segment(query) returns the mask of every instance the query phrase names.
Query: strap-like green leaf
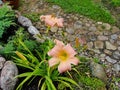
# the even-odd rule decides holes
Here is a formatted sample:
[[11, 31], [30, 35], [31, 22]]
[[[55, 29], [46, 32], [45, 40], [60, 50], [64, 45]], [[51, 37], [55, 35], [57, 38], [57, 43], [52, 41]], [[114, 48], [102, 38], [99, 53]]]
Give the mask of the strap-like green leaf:
[[56, 80], [63, 84], [67, 87], [68, 87], [72, 90], [73, 90], [73, 89], [70, 84], [71, 83], [66, 82], [62, 80]]
[[69, 78], [65, 77], [58, 77], [58, 79], [66, 81], [71, 83], [79, 87], [80, 87], [75, 81]]
[[41, 90], [46, 90], [46, 83], [44, 82], [41, 87]]
[[51, 77], [45, 76], [46, 80], [48, 81], [50, 85], [52, 90], [56, 90], [56, 89], [51, 79], [49, 78]]

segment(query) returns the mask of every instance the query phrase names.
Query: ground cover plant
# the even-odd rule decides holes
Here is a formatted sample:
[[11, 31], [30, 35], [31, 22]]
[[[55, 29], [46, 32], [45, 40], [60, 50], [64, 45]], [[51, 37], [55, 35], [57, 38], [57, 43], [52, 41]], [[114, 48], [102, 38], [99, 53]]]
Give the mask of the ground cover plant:
[[4, 4], [1, 8], [0, 6], [0, 38], [2, 38], [3, 33], [5, 33], [10, 26], [15, 24], [14, 20], [15, 22], [15, 14], [13, 10], [9, 7], [8, 6], [6, 3], [5, 6]]
[[113, 24], [115, 23], [115, 20], [107, 9], [105, 7], [104, 8], [102, 4], [97, 4], [92, 1], [94, 0], [73, 0], [75, 1], [71, 0], [60, 0], [62, 1], [56, 0], [46, 0], [47, 2], [59, 5], [60, 6], [66, 11], [64, 12], [72, 13], [76, 13], [84, 15], [95, 20], [100, 21], [107, 22]]
[[118, 7], [116, 6], [120, 6], [120, 0], [110, 0], [110, 2], [113, 6]]

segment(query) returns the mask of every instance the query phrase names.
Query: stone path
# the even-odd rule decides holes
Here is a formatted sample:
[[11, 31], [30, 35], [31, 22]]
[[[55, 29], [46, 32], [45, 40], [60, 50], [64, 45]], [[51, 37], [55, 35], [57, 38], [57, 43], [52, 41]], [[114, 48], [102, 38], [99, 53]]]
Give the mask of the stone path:
[[[64, 13], [62, 9], [58, 6], [56, 5], [52, 5], [52, 6], [47, 3], [44, 3], [44, 0], [34, 0], [34, 3], [29, 3], [31, 2], [26, 0], [25, 3], [29, 4], [28, 5], [26, 8], [25, 4], [21, 10], [21, 14], [25, 13], [29, 13], [34, 12], [44, 14], [42, 15], [52, 14], [57, 15], [55, 16], [64, 18], [64, 28], [60, 28], [58, 29], [52, 28], [47, 36], [48, 37], [52, 39], [54, 39], [56, 38], [63, 41], [71, 43], [73, 45], [75, 45], [75, 39], [78, 38], [82, 38], [85, 40], [88, 47], [88, 50], [85, 52], [81, 53], [82, 56], [86, 56], [95, 57], [99, 58], [101, 64], [105, 64], [106, 68], [106, 72], [109, 78], [110, 77], [114, 75], [116, 77], [120, 77], [120, 30], [118, 27], [110, 25], [111, 24], [101, 22], [97, 22], [81, 15], [75, 14], [68, 14]], [[35, 22], [33, 23], [36, 28], [38, 29], [41, 34], [45, 36], [46, 34], [45, 35], [46, 28], [43, 22], [39, 21], [40, 22]]]

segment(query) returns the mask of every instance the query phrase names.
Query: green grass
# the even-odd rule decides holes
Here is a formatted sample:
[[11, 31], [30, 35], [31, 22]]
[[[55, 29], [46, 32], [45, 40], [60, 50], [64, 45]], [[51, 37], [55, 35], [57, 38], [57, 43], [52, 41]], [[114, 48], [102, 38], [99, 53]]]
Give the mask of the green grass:
[[111, 4], [116, 7], [119, 6], [120, 6], [120, 0], [111, 0]]
[[77, 13], [88, 17], [97, 21], [100, 21], [112, 24], [114, 24], [116, 21], [112, 16], [108, 10], [100, 4], [99, 5], [93, 2], [93, 0], [46, 0], [47, 2], [59, 5], [60, 6], [64, 9], [65, 12], [70, 13]]
[[35, 13], [23, 14], [23, 15], [31, 20], [33, 21], [31, 22], [36, 22], [40, 20], [39, 17], [40, 19], [40, 14], [38, 13], [33, 12]]

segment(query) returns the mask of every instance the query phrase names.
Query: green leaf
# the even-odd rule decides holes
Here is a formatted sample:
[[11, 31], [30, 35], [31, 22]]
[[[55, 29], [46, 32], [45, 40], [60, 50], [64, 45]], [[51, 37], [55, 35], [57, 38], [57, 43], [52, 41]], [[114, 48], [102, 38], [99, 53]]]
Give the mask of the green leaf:
[[73, 80], [69, 78], [65, 77], [58, 77], [58, 79], [66, 81], [71, 83], [79, 87], [79, 85]]
[[46, 83], [44, 82], [41, 87], [41, 90], [46, 90]]
[[56, 89], [51, 79], [49, 78], [51, 77], [45, 76], [46, 79], [49, 83], [51, 87], [51, 90], [56, 90]]
[[73, 89], [70, 84], [71, 83], [66, 82], [62, 80], [56, 80], [63, 84], [67, 87], [68, 87], [72, 90], [73, 90]]
[[26, 72], [21, 74], [20, 74], [15, 77], [16, 78], [26, 77], [30, 75], [31, 74], [33, 73], [31, 72]]

